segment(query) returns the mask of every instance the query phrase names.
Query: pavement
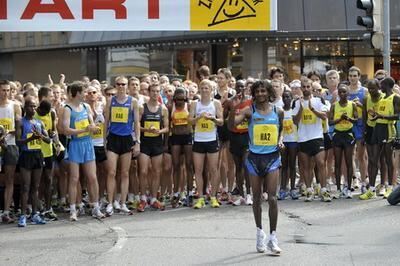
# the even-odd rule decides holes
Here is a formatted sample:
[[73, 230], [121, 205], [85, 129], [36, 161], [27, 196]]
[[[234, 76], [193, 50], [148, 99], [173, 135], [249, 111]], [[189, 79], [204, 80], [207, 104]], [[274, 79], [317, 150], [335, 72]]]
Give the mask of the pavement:
[[[224, 205], [217, 209], [206, 208], [197, 210], [187, 208], [167, 209], [163, 211], [147, 210], [143, 213], [135, 213], [130, 216], [116, 214], [112, 217], [100, 221], [87, 216], [81, 217], [78, 222], [70, 223], [67, 214], [62, 214], [59, 220], [45, 225], [29, 225], [25, 228], [17, 228], [16, 224], [0, 225], [0, 265], [75, 265], [79, 264], [94, 265], [263, 265], [267, 264], [282, 265], [399, 265], [400, 257], [400, 206], [390, 206], [382, 197], [364, 202], [355, 198], [335, 200], [329, 204], [316, 200], [308, 204], [301, 200], [289, 200], [279, 201], [278, 240], [283, 252], [279, 258], [255, 252], [256, 232], [251, 206], [237, 206]], [[263, 226], [268, 232], [268, 204], [263, 202]]]

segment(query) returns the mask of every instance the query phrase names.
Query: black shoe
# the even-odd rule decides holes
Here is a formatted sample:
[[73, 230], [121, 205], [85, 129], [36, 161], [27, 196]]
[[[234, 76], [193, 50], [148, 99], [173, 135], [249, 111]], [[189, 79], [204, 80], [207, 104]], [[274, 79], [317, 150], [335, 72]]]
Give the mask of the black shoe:
[[240, 192], [238, 188], [236, 187], [232, 190], [231, 195], [235, 196], [240, 195]]

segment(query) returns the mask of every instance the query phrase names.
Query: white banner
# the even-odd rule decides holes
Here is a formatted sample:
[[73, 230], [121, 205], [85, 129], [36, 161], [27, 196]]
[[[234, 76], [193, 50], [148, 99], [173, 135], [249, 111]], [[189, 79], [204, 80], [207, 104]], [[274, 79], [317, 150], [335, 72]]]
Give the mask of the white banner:
[[155, 30], [160, 31], [217, 30], [276, 30], [276, 0], [0, 0], [0, 31], [4, 32], [21, 31], [148, 31]]

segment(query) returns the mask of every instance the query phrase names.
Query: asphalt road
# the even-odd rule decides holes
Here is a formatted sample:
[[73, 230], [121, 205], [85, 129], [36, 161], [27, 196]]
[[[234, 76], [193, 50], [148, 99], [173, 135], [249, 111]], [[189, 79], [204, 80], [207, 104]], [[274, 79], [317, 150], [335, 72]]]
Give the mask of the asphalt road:
[[[285, 200], [279, 202], [278, 238], [283, 252], [279, 258], [257, 253], [255, 247], [256, 228], [253, 219], [251, 206], [236, 207], [225, 205], [218, 209], [205, 208], [200, 210], [184, 208], [173, 209], [169, 208], [163, 212], [151, 210], [130, 216], [118, 215], [100, 221], [87, 217], [81, 217], [77, 223], [69, 223], [67, 215], [63, 215], [60, 220], [44, 225], [31, 225], [26, 228], [18, 228], [14, 225], [0, 225], [0, 265], [76, 265], [80, 263], [90, 265], [259, 265], [263, 264], [290, 265], [400, 265], [400, 206], [388, 206], [386, 200], [378, 199], [367, 201], [339, 199], [329, 203]], [[267, 206], [265, 201], [263, 212], [264, 227], [268, 232]]]

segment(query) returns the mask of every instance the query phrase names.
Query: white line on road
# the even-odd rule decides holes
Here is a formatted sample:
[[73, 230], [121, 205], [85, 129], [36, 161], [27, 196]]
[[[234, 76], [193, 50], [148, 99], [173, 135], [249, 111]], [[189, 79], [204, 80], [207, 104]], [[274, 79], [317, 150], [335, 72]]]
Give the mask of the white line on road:
[[111, 248], [106, 252], [109, 254], [114, 253], [119, 251], [122, 250], [122, 249], [127, 241], [127, 233], [123, 228], [119, 227], [111, 227], [112, 230], [117, 233], [117, 239], [113, 247]]

